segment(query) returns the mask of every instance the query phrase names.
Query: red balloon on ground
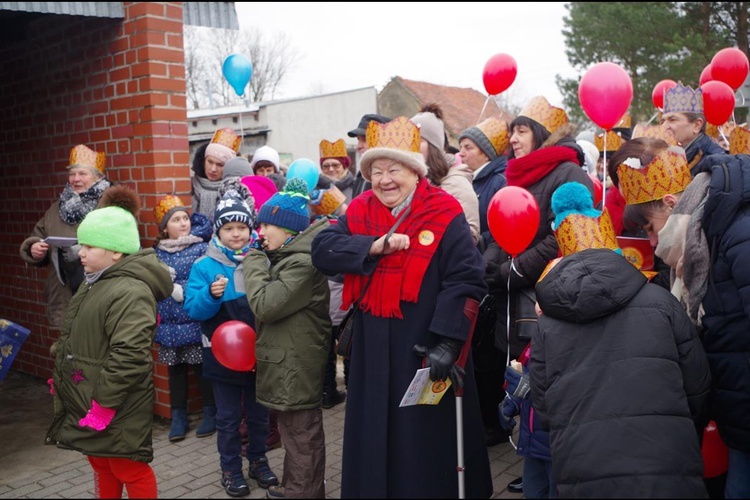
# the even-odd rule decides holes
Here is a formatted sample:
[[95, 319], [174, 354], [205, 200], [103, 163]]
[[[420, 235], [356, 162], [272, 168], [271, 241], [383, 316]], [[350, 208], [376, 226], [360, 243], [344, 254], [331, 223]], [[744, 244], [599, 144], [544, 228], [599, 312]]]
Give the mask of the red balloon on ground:
[[735, 99], [734, 92], [728, 84], [718, 80], [714, 80], [701, 85], [704, 107], [704, 114], [708, 122], [716, 126], [720, 126], [727, 122], [731, 116], [735, 105]]
[[501, 53], [495, 55], [488, 60], [484, 67], [483, 74], [483, 82], [486, 90], [489, 95], [497, 95], [508, 89], [515, 79], [517, 74], [517, 67], [515, 59], [511, 55]]
[[711, 71], [713, 79], [721, 81], [727, 84], [735, 91], [744, 84], [750, 68], [750, 64], [745, 53], [737, 48], [725, 48], [716, 53], [711, 62]]
[[581, 106], [588, 117], [597, 125], [608, 132], [624, 115], [631, 103], [633, 95], [633, 88], [631, 78], [625, 70], [616, 64], [609, 62], [602, 62], [591, 67], [582, 78], [579, 85], [578, 94]]
[[664, 105], [664, 95], [666, 91], [672, 88], [676, 87], [677, 83], [673, 80], [669, 79], [665, 79], [657, 83], [654, 88], [652, 92], [652, 102], [656, 108], [663, 109]]
[[253, 328], [241, 321], [231, 320], [220, 324], [215, 330], [212, 336], [211, 343], [211, 349], [218, 362], [227, 368], [237, 371], [250, 371], [255, 368], [256, 360], [255, 348], [256, 334]]
[[699, 80], [699, 85], [703, 86], [703, 84], [708, 82], [714, 80], [714, 77], [713, 77], [711, 64], [709, 63], [702, 71]]
[[497, 191], [489, 203], [487, 215], [490, 232], [501, 248], [514, 257], [526, 249], [536, 235], [539, 224], [539, 211], [538, 204], [534, 196], [526, 189], [516, 186], [506, 186]]

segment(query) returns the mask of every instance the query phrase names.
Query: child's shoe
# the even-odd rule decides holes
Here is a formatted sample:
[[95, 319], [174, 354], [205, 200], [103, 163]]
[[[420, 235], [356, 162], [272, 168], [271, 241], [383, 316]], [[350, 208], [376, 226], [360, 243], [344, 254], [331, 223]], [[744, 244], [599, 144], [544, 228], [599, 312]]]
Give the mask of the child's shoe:
[[266, 489], [272, 486], [280, 484], [277, 477], [271, 470], [268, 461], [267, 457], [262, 457], [255, 461], [251, 461], [248, 472], [248, 478], [256, 480], [259, 487]]
[[285, 487], [276, 485], [278, 486], [271, 486], [267, 489], [266, 498], [285, 498]]
[[241, 470], [239, 471], [222, 471], [221, 485], [225, 488], [226, 493], [231, 497], [241, 497], [250, 495], [250, 490], [248, 485]]
[[171, 415], [172, 419], [170, 431], [168, 436], [169, 442], [177, 442], [185, 439], [188, 428], [188, 422], [187, 409], [173, 408], [171, 411]]

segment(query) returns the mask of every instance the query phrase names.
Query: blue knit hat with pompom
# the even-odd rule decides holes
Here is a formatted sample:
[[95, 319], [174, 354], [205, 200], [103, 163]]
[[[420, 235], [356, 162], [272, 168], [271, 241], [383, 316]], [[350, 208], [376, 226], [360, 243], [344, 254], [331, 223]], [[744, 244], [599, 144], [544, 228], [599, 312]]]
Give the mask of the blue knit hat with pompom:
[[594, 208], [592, 195], [588, 188], [579, 182], [568, 182], [559, 186], [552, 195], [551, 200], [551, 208], [556, 217], [553, 226], [553, 230], [557, 230], [560, 224], [568, 215], [575, 214], [579, 214], [591, 217], [599, 217], [602, 213]]
[[283, 190], [275, 194], [263, 204], [258, 214], [258, 222], [277, 226], [294, 233], [298, 233], [306, 229], [310, 224], [310, 215], [308, 209], [308, 187], [306, 181], [300, 178], [291, 178], [287, 182]]

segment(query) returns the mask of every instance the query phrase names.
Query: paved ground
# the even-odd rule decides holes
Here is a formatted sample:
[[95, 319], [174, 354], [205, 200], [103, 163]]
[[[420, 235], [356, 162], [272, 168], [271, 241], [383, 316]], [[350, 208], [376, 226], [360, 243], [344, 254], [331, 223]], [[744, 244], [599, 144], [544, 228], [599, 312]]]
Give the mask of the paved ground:
[[[80, 453], [43, 445], [44, 435], [52, 417], [52, 406], [46, 381], [11, 371], [0, 384], [0, 498], [94, 498], [92, 472], [88, 463]], [[191, 429], [184, 441], [177, 443], [168, 443], [169, 421], [156, 417], [153, 436], [155, 458], [152, 464], [157, 477], [160, 498], [229, 498], [219, 484], [219, 463], [215, 436], [199, 439], [193, 433], [200, 415], [191, 415]], [[327, 442], [327, 498], [338, 499], [340, 495], [341, 453], [345, 403], [324, 411], [324, 423]], [[509, 443], [503, 443], [489, 449], [495, 493], [493, 498], [522, 498], [521, 494], [506, 492], [506, 484], [520, 475], [523, 464]], [[268, 452], [273, 471], [281, 477], [284, 452], [281, 448]], [[265, 491], [250, 481], [251, 493], [248, 498], [265, 498]]]

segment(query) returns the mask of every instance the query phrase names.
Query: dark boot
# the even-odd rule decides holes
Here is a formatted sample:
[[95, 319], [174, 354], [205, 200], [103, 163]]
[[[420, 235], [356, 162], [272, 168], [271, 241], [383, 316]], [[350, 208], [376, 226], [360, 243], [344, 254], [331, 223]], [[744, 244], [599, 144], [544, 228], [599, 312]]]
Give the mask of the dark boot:
[[213, 435], [216, 431], [216, 415], [217, 409], [215, 405], [205, 405], [203, 411], [203, 419], [196, 431], [196, 437], [201, 438]]
[[170, 442], [176, 442], [184, 439], [188, 430], [188, 425], [187, 410], [183, 408], [173, 408], [171, 411], [172, 423], [168, 438]]

